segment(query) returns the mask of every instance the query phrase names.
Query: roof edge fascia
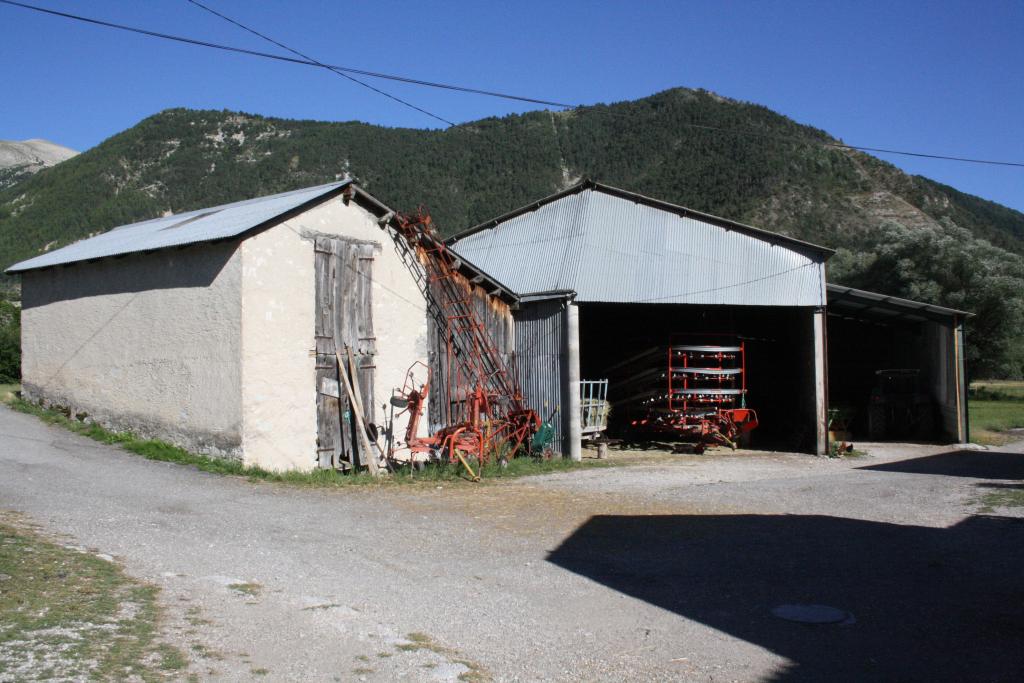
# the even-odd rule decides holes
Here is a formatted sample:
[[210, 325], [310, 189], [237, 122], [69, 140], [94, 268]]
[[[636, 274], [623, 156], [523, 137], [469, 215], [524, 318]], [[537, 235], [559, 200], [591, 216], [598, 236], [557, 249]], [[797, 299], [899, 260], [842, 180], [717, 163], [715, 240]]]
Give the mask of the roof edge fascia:
[[725, 229], [739, 231], [772, 244], [781, 244], [805, 251], [810, 251], [820, 255], [826, 260], [835, 253], [834, 249], [710, 214], [702, 212], [644, 195], [608, 185], [586, 178], [566, 189], [479, 224], [454, 235], [445, 241], [450, 245], [454, 245], [460, 240], [516, 217], [538, 209], [545, 205], [571, 195], [590, 189], [682, 216], [700, 220]]

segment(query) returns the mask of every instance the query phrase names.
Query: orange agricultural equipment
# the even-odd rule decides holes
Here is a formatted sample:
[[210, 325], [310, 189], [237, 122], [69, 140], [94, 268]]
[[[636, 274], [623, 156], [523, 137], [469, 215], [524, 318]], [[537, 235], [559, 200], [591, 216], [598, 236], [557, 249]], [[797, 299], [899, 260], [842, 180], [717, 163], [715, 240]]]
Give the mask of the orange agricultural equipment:
[[687, 337], [675, 336], [667, 347], [655, 347], [614, 367], [623, 379], [617, 383], [622, 398], [615, 399], [616, 407], [626, 411], [630, 431], [636, 434], [656, 435], [680, 438], [694, 442], [694, 450], [699, 453], [709, 446], [717, 444], [736, 448], [737, 440], [758, 426], [757, 413], [746, 406], [746, 377], [745, 342], [741, 339], [714, 334], [711, 338], [691, 336]]
[[396, 242], [427, 301], [428, 312], [444, 350], [446, 375], [439, 403], [442, 414], [433, 418], [444, 426], [429, 437], [416, 436], [421, 416], [432, 387], [432, 369], [420, 361], [409, 369], [404, 386], [393, 396], [392, 403], [410, 415], [405, 438], [406, 445], [413, 454], [424, 454], [462, 463], [473, 477], [477, 477], [467, 459], [471, 459], [482, 465], [490, 459], [514, 457], [524, 446], [529, 449], [532, 437], [543, 425], [540, 416], [525, 405], [515, 373], [495, 346], [475, 307], [472, 284], [458, 271], [461, 263], [438, 236], [428, 213], [422, 210], [413, 214], [398, 214], [393, 222], [400, 239]]

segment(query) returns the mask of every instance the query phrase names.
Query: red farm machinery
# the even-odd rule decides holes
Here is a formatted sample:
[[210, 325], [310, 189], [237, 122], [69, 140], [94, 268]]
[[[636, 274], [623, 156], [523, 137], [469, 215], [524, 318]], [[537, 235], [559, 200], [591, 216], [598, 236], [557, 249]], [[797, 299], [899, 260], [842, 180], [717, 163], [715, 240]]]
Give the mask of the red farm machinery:
[[692, 442], [694, 451], [701, 454], [709, 446], [722, 445], [734, 448], [758, 425], [756, 412], [746, 406], [746, 370], [744, 341], [736, 336], [715, 335], [711, 337], [678, 335], [672, 337], [668, 346], [653, 347], [610, 368], [615, 390], [614, 407], [625, 420], [625, 432], [632, 438], [660, 438]]
[[[525, 405], [514, 368], [496, 346], [479, 310], [479, 300], [469, 279], [460, 272], [461, 261], [440, 239], [428, 213], [422, 210], [413, 214], [398, 214], [393, 222], [398, 249], [424, 295], [443, 358], [436, 363], [417, 362], [408, 370], [404, 386], [393, 394], [391, 404], [409, 417], [403, 449], [389, 448], [388, 459], [396, 459], [398, 450], [406, 450], [409, 463], [419, 465], [430, 460], [461, 464], [472, 479], [479, 479], [479, 468], [491, 460], [504, 464], [508, 458], [543, 447], [541, 436], [548, 433], [540, 416]], [[421, 418], [433, 390], [438, 394], [433, 404], [442, 414], [432, 414], [432, 422], [444, 425], [429, 436], [419, 436]], [[442, 376], [436, 377], [432, 364]]]

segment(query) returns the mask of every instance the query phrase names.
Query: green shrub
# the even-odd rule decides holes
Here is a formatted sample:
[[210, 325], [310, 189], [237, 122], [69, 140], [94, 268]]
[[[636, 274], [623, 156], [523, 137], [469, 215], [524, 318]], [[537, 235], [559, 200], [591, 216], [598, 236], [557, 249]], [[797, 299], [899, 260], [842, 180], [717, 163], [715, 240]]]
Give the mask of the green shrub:
[[21, 354], [20, 309], [9, 301], [0, 300], [0, 384], [13, 383], [19, 382], [21, 377]]

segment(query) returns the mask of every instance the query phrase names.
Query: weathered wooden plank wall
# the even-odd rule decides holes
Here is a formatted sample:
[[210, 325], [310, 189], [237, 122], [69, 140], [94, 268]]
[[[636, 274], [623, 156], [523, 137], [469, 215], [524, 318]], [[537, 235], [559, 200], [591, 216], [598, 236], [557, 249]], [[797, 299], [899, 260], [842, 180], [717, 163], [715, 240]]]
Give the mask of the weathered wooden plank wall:
[[[432, 310], [430, 315], [428, 337], [432, 381], [429, 398], [429, 425], [431, 433], [442, 427], [464, 421], [468, 416], [463, 409], [465, 396], [459, 395], [456, 388], [462, 380], [458, 375], [458, 363], [450, 363], [448, 344], [443, 328], [444, 312]], [[454, 283], [466, 298], [470, 299], [477, 317], [484, 327], [484, 331], [507, 366], [514, 372], [515, 329], [510, 306], [497, 297], [489, 295], [485, 289], [458, 275]], [[454, 354], [464, 352], [456, 340]], [[431, 289], [437, 288], [437, 283], [431, 283]], [[434, 294], [435, 301], [440, 295]]]

